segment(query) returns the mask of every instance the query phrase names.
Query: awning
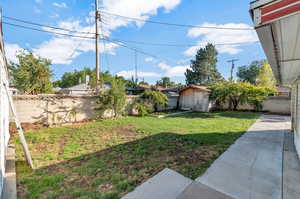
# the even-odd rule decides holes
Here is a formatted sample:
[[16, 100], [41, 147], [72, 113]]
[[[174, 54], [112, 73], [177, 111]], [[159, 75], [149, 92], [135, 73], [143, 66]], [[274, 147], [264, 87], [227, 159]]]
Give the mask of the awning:
[[290, 85], [300, 74], [300, 0], [259, 0], [251, 3], [251, 12], [257, 33], [269, 62], [271, 65], [276, 78], [281, 85]]

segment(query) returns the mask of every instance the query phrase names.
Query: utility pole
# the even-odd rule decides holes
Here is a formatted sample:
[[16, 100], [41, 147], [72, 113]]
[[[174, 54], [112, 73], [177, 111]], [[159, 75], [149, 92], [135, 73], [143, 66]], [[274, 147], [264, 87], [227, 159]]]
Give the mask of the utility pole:
[[137, 52], [135, 49], [134, 53], [135, 51], [135, 82], [137, 85], [138, 81], [138, 77], [137, 66]]
[[238, 59], [233, 59], [226, 62], [233, 64], [232, 65], [231, 70], [231, 80], [233, 80], [233, 73], [235, 66], [235, 62], [240, 60]]
[[95, 33], [96, 33], [95, 37], [95, 41], [96, 59], [96, 91], [99, 92], [100, 84], [100, 60], [99, 43], [99, 23], [101, 19], [100, 18], [99, 5], [98, 0], [95, 0]]

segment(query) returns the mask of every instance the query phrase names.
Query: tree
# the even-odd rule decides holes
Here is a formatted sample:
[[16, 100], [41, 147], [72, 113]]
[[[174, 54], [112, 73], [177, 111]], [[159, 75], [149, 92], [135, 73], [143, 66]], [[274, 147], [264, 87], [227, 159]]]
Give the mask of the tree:
[[172, 82], [170, 78], [168, 77], [162, 77], [160, 81], [159, 79], [156, 83], [156, 86], [159, 86], [165, 88], [169, 88], [176, 87], [176, 83]]
[[[85, 68], [84, 69], [80, 71], [68, 72], [64, 73], [61, 79], [54, 82], [55, 87], [66, 88], [77, 85], [78, 85], [80, 81], [82, 83], [86, 82], [86, 77], [89, 76], [89, 84], [91, 88], [95, 88], [96, 86], [96, 74], [95, 69]], [[101, 72], [100, 74], [102, 83], [104, 82], [108, 82], [113, 81], [111, 80], [115, 78], [107, 71], [105, 72]]]
[[53, 87], [51, 82], [52, 72], [50, 69], [51, 62], [50, 60], [34, 56], [32, 52], [25, 51], [17, 55], [19, 63], [11, 63], [9, 69], [10, 67], [10, 73], [12, 77], [12, 81], [16, 88], [22, 92], [28, 94], [51, 93]]
[[260, 86], [256, 86], [252, 85], [252, 88], [250, 85], [248, 89], [247, 100], [250, 105], [253, 105], [256, 111], [261, 111], [263, 107], [262, 104], [263, 101], [270, 95], [272, 95], [276, 93], [277, 91], [273, 88]]
[[276, 80], [274, 76], [273, 72], [270, 65], [266, 62], [264, 62], [261, 68], [257, 77], [257, 85], [260, 86], [264, 87], [275, 88], [276, 86]]
[[257, 111], [261, 109], [261, 105], [262, 101], [266, 99], [269, 95], [274, 94], [276, 91], [273, 89], [265, 87], [256, 86], [250, 83], [246, 82], [239, 82], [227, 81], [229, 82], [224, 82], [215, 84], [210, 87], [212, 91], [210, 97], [213, 101], [214, 99], [218, 105], [224, 104], [228, 104], [228, 109], [236, 111], [237, 110], [239, 105], [247, 103], [253, 105]]
[[109, 90], [105, 91], [99, 95], [97, 102], [100, 106], [97, 110], [100, 111], [100, 117], [103, 117], [104, 112], [107, 110], [113, 110], [114, 117], [119, 117], [117, 116], [121, 115], [124, 110], [126, 100], [125, 83], [122, 79], [115, 77], [117, 78], [112, 79], [111, 82], [111, 87]]
[[145, 90], [140, 96], [138, 100], [136, 102], [134, 108], [138, 111], [139, 115], [143, 116], [153, 111], [158, 111], [158, 107], [160, 106], [163, 107], [168, 105], [168, 98], [166, 95], [159, 91], [153, 90]]
[[242, 66], [238, 68], [237, 76], [239, 80], [244, 82], [248, 82], [252, 84], [256, 85], [257, 78], [259, 74], [260, 70], [265, 62], [266, 61], [254, 61], [248, 66]]
[[198, 50], [195, 58], [196, 59], [191, 61], [191, 69], [187, 69], [186, 74], [185, 72], [186, 80], [186, 84], [188, 85], [192, 84], [201, 85], [210, 85], [223, 80], [223, 78], [219, 72], [217, 70], [217, 55], [218, 53], [214, 45], [210, 44], [209, 44], [204, 48], [202, 48]]

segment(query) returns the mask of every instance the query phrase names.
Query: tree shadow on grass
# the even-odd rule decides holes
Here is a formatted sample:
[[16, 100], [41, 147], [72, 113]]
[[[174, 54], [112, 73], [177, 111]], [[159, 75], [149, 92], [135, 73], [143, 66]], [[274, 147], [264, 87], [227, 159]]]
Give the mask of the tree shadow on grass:
[[171, 116], [169, 117], [172, 118], [179, 118], [198, 119], [212, 119], [220, 117], [230, 118], [243, 119], [253, 119], [257, 118], [260, 114], [259, 113], [249, 112], [211, 112], [205, 113], [207, 112], [194, 112], [190, 113], [185, 113], [177, 115]]
[[74, 158], [31, 171], [23, 161], [17, 161], [18, 175], [18, 193], [20, 198], [53, 198], [64, 199], [83, 198], [116, 199], [121, 197], [165, 168], [170, 168], [186, 176], [194, 179], [201, 175], [217, 157], [227, 149], [244, 132], [237, 132], [233, 133], [224, 133], [194, 134], [182, 135], [171, 133], [161, 133], [123, 144], [118, 145], [99, 151]]

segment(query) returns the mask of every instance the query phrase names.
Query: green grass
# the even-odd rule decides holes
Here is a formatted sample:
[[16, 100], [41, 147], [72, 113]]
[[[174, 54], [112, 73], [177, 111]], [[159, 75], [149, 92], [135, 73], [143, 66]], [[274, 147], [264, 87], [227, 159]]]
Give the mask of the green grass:
[[173, 169], [193, 179], [201, 175], [220, 154], [224, 152], [234, 141], [244, 133], [259, 116], [259, 114], [251, 113], [227, 113], [188, 113], [167, 118], [145, 117], [130, 117], [111, 120], [91, 122], [86, 125], [43, 129], [25, 134], [37, 169], [33, 171], [28, 168], [24, 160], [21, 147], [17, 138], [15, 139], [17, 148], [17, 171], [18, 193], [19, 198], [59, 198], [66, 199], [81, 198], [118, 199], [166, 167]]

